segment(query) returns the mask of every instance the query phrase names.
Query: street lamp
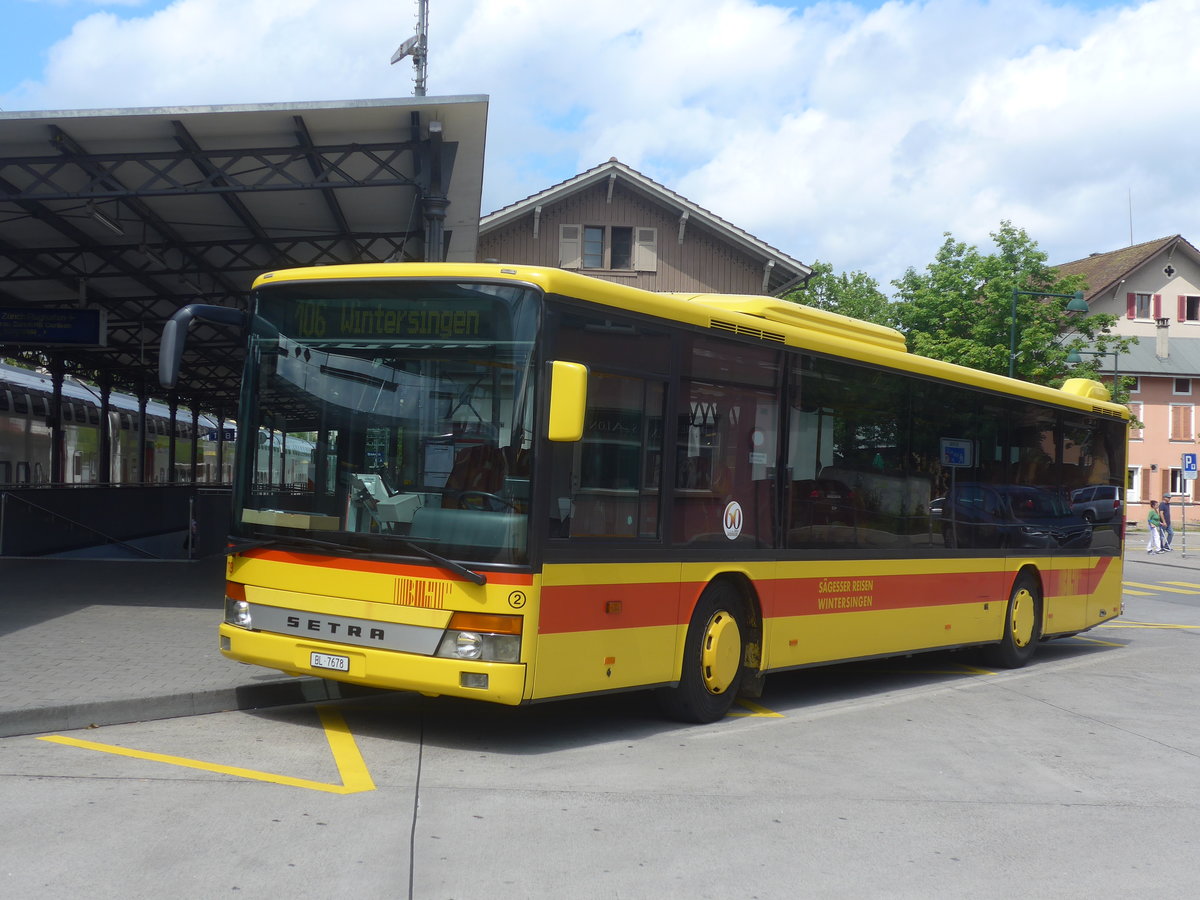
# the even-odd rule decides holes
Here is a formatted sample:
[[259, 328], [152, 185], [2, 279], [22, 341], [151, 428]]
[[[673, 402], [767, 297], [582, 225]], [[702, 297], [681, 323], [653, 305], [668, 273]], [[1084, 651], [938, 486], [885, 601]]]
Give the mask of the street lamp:
[[1066, 308], [1067, 312], [1076, 313], [1080, 312], [1087, 313], [1089, 309], [1082, 290], [1070, 294], [1056, 293], [1050, 293], [1039, 291], [1025, 291], [1019, 290], [1014, 286], [1012, 293], [1010, 329], [1010, 348], [1008, 374], [1011, 379], [1015, 376], [1017, 325], [1017, 312], [1018, 296], [1023, 295], [1042, 297], [1071, 298]]

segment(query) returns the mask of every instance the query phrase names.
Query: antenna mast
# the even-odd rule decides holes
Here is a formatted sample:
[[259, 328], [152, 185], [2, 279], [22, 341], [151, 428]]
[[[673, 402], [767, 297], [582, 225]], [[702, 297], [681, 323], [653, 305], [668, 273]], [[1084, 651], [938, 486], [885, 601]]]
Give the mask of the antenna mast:
[[417, 33], [405, 40], [391, 57], [391, 64], [395, 64], [408, 56], [412, 56], [414, 69], [414, 96], [425, 96], [428, 41], [428, 0], [417, 0]]

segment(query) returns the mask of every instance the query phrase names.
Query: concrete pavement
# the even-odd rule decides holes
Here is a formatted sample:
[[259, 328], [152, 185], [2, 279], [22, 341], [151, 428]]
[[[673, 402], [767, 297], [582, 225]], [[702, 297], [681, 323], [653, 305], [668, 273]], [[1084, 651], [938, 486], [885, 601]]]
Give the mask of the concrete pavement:
[[342, 697], [342, 686], [322, 679], [293, 677], [224, 659], [217, 649], [217, 628], [223, 612], [224, 558], [193, 561], [139, 561], [48, 558], [0, 559], [0, 736], [62, 730]]

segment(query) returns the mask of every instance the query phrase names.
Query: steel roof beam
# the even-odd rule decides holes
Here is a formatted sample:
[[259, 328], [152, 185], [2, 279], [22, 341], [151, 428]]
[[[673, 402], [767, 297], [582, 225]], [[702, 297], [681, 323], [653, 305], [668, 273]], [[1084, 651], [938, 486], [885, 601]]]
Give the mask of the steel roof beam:
[[[361, 248], [352, 238], [352, 230], [337, 199], [335, 190], [331, 187], [322, 187], [320, 193], [332, 218], [338, 228], [338, 236], [343, 239], [352, 255], [356, 256], [361, 252]], [[304, 152], [314, 177], [322, 180], [325, 174], [325, 168], [302, 116], [293, 116], [297, 140]]]
[[[207, 264], [203, 258], [188, 251], [188, 242], [168, 223], [135, 195], [129, 195], [122, 200], [145, 225], [151, 225], [184, 258], [190, 258], [195, 268], [207, 274], [217, 283], [222, 283], [226, 291], [235, 298], [242, 293], [220, 270]], [[116, 175], [92, 161], [96, 158], [59, 126], [51, 125], [52, 144], [61, 154], [70, 159], [93, 179], [110, 187], [124, 191], [125, 186]]]
[[[89, 158], [100, 166], [104, 176], [92, 178], [80, 187], [66, 192], [55, 183], [55, 177], [76, 162], [66, 157], [49, 162], [46, 157], [0, 157], [0, 178], [21, 174], [28, 183], [12, 199], [33, 200], [121, 199], [128, 197], [194, 196], [205, 193], [233, 193], [397, 186], [420, 189], [421, 185], [401, 167], [400, 161], [407, 153], [416, 158], [417, 145], [412, 142], [314, 146], [312, 150], [320, 159], [320, 173], [310, 177], [299, 177], [294, 170], [308, 168], [310, 151], [299, 147], [200, 151], [208, 166], [208, 174], [196, 171], [202, 177], [185, 180], [178, 177], [186, 163], [194, 163], [194, 156], [186, 151], [112, 154], [89, 154]], [[370, 167], [364, 177], [356, 177], [345, 168], [350, 161]], [[119, 177], [124, 190], [105, 186], [104, 177]]]

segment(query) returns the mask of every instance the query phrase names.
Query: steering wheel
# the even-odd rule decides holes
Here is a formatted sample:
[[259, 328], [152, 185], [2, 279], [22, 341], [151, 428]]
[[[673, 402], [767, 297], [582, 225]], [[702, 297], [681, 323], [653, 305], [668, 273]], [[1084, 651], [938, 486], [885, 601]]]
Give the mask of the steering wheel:
[[[457, 500], [461, 508], [484, 511], [501, 511], [506, 509], [515, 511], [516, 507], [512, 502], [495, 494], [479, 490], [467, 490], [458, 493]], [[477, 501], [475, 504], [469, 503], [467, 498]]]

